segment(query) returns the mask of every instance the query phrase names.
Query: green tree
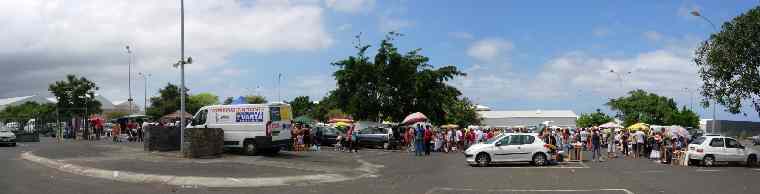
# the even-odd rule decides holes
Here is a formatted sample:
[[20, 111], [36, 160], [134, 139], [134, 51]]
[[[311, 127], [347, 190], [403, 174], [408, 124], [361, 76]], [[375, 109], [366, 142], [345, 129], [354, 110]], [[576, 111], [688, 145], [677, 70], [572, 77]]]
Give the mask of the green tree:
[[741, 113], [742, 104], [751, 101], [756, 112], [760, 115], [760, 27], [760, 5], [722, 25], [721, 31], [711, 35], [709, 39], [703, 42], [697, 50], [694, 61], [699, 69], [699, 75], [703, 82], [701, 94], [705, 97], [702, 101], [703, 106], [708, 107], [710, 100], [716, 101], [727, 108], [729, 112], [736, 114]]
[[577, 123], [578, 127], [587, 127], [598, 126], [611, 121], [614, 119], [597, 109], [596, 112], [590, 113], [582, 113], [580, 117], [577, 119]]
[[[453, 66], [446, 66], [435, 69], [432, 65], [428, 64], [429, 58], [419, 54], [422, 49], [416, 49], [403, 54], [393, 45], [394, 39], [403, 35], [391, 31], [381, 42], [376, 54], [372, 60], [366, 54], [369, 45], [362, 45], [358, 40], [355, 46], [357, 55], [332, 63], [339, 68], [334, 74], [338, 87], [331, 93], [338, 107], [358, 120], [386, 120], [399, 121], [412, 112], [421, 112], [427, 115], [434, 124], [439, 124], [452, 120], [447, 118], [447, 109], [456, 109], [452, 107], [447, 107], [461, 102], [464, 98], [459, 98], [461, 91], [445, 83], [456, 77], [466, 75]], [[464, 111], [471, 111], [463, 114], [475, 115], [474, 109], [458, 109]]]
[[310, 115], [310, 112], [314, 110], [315, 104], [311, 101], [310, 100], [309, 96], [297, 96], [293, 101], [289, 102], [292, 108], [293, 115], [296, 117], [306, 115]]
[[698, 125], [698, 116], [693, 112], [689, 110], [683, 109], [679, 111], [675, 102], [673, 99], [657, 95], [657, 94], [647, 92], [639, 89], [639, 90], [630, 91], [628, 96], [612, 99], [605, 104], [619, 113], [615, 116], [623, 120], [623, 125], [626, 126], [639, 122], [658, 125], [679, 125], [691, 127], [694, 127]]
[[694, 112], [688, 109], [687, 109], [684, 105], [680, 111], [677, 110], [673, 112], [673, 116], [671, 117], [672, 119], [667, 123], [674, 125], [679, 125], [685, 127], [699, 128], [699, 116]]
[[35, 102], [26, 102], [20, 105], [12, 106], [8, 106], [3, 109], [0, 113], [0, 122], [5, 123], [13, 122], [17, 122], [20, 124], [19, 128], [23, 128], [27, 121], [31, 119], [35, 119], [43, 121], [55, 121], [55, 110], [56, 112], [55, 104], [51, 103], [39, 104]]
[[[180, 95], [179, 86], [168, 83], [164, 88], [159, 90], [159, 96], [153, 97], [150, 98], [151, 105], [148, 109], [146, 114], [153, 118], [159, 118], [164, 115], [170, 114], [174, 112], [179, 111], [180, 107]], [[190, 99], [189, 98], [186, 93], [186, 99]], [[188, 102], [185, 103], [189, 104]]]
[[465, 127], [469, 125], [479, 125], [481, 121], [478, 114], [475, 110], [475, 106], [468, 98], [464, 98], [454, 102], [454, 103], [444, 105], [445, 117], [445, 124], [456, 124], [461, 127]]
[[95, 99], [95, 92], [99, 89], [94, 82], [91, 81], [84, 77], [78, 77], [75, 75], [67, 75], [65, 80], [57, 81], [54, 83], [49, 85], [49, 91], [56, 97], [57, 101], [56, 106], [62, 119], [65, 119], [75, 117], [85, 117], [85, 112], [88, 114], [96, 114], [102, 112], [101, 107], [101, 103]]
[[268, 102], [264, 96], [256, 95], [248, 95], [244, 97], [247, 103], [250, 104], [263, 104]]
[[188, 99], [188, 104], [187, 108], [188, 112], [192, 114], [197, 112], [198, 110], [204, 106], [213, 105], [219, 104], [219, 97], [213, 94], [209, 93], [198, 93], [200, 94], [190, 95]]

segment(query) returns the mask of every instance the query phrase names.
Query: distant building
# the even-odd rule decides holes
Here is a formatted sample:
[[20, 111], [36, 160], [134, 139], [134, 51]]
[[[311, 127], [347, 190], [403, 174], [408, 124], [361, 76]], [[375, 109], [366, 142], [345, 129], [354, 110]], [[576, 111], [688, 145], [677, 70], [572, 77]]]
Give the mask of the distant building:
[[127, 101], [115, 101], [113, 105], [113, 110], [108, 111], [111, 112], [122, 112], [132, 114], [142, 113], [142, 109], [133, 101], [130, 109], [130, 103]]
[[739, 136], [737, 135], [749, 136], [760, 135], [760, 122], [744, 121], [716, 120], [715, 125], [715, 130], [713, 130], [713, 119], [704, 119], [700, 121], [700, 128], [704, 127], [703, 129], [708, 133], [715, 133], [728, 136]]
[[[7, 98], [0, 98], [0, 111], [4, 110], [8, 106], [17, 106], [23, 104], [27, 102], [35, 102], [40, 104], [51, 103], [57, 103], [57, 98], [50, 96], [34, 95], [30, 95], [32, 96], [27, 96]], [[95, 99], [101, 103], [101, 109], [104, 113], [110, 111], [114, 110], [116, 108], [112, 102], [101, 95], [95, 93]]]
[[53, 101], [51, 101], [45, 97], [38, 95], [33, 95], [29, 96], [16, 97], [8, 98], [4, 98], [0, 99], [0, 111], [4, 110], [6, 107], [11, 106], [16, 106], [21, 105], [27, 102], [35, 102], [39, 104], [52, 103], [56, 103]]
[[570, 110], [522, 110], [518, 111], [477, 111], [482, 120], [481, 124], [492, 127], [524, 127], [537, 126], [548, 123], [548, 126], [569, 127], [576, 127], [576, 121], [579, 116]]

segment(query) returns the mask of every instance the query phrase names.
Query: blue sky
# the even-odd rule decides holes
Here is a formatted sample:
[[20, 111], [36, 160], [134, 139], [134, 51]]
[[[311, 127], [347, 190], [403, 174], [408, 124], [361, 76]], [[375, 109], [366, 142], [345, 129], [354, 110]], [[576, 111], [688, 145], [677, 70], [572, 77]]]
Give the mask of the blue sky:
[[[332, 62], [354, 54], [353, 37], [361, 32], [363, 43], [376, 45], [391, 29], [406, 34], [395, 42], [403, 52], [420, 47], [433, 66], [456, 65], [469, 76], [450, 81], [474, 101], [497, 110], [530, 109], [572, 109], [578, 113], [592, 111], [597, 108], [606, 109], [602, 104], [610, 97], [619, 97], [629, 90], [639, 88], [675, 98], [680, 105], [690, 105], [690, 92], [701, 86], [692, 59], [693, 49], [714, 30], [702, 19], [688, 14], [696, 9], [718, 25], [759, 4], [755, 1], [540, 1], [324, 0], [195, 1], [188, 0], [186, 4], [187, 53], [198, 62], [187, 69], [188, 85], [192, 92], [212, 92], [222, 97], [258, 93], [273, 100], [277, 99], [277, 74], [282, 73], [281, 98], [288, 99], [305, 94], [317, 100], [334, 87]], [[31, 85], [26, 89], [14, 88], [2, 95], [20, 95], [45, 89], [45, 83], [62, 77], [62, 72], [88, 68], [77, 72], [99, 81], [104, 96], [121, 101], [126, 97], [123, 44], [135, 47], [136, 71], [151, 73], [149, 93], [168, 82], [177, 83], [178, 72], [168, 67], [178, 56], [176, 5], [172, 2], [137, 1], [112, 4], [91, 0], [71, 1], [57, 4], [35, 0], [31, 3], [5, 2], [3, 7], [13, 7], [0, 23], [15, 28], [5, 36], [12, 46], [29, 47], [25, 52], [8, 52], [2, 54], [22, 56], [42, 53], [50, 57], [102, 54], [102, 58], [77, 60], [57, 66], [56, 71], [42, 72], [35, 68], [22, 69], [46, 82]], [[720, 112], [718, 117], [736, 120], [759, 120], [757, 114], [747, 106], [748, 117]], [[53, 48], [84, 48], [53, 55], [51, 49], [33, 48], [34, 43]], [[704, 117], [709, 117], [710, 113], [696, 104], [700, 98], [695, 91], [694, 108]], [[140, 85], [132, 92], [142, 97], [142, 79], [132, 82]], [[27, 23], [52, 26], [48, 28], [36, 28]], [[89, 70], [102, 65], [101, 71]]]

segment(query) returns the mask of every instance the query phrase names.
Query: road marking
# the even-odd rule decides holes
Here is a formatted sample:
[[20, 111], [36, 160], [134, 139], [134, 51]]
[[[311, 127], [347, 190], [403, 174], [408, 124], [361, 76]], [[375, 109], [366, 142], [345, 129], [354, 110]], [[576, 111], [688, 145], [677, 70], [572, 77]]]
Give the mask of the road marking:
[[450, 191], [481, 192], [558, 192], [562, 193], [573, 192], [585, 192], [604, 191], [608, 191], [621, 192], [627, 194], [635, 194], [631, 191], [626, 189], [493, 189], [479, 190], [467, 188], [452, 188], [440, 187], [436, 187], [427, 191], [425, 194], [433, 194], [438, 191]]
[[22, 159], [61, 171], [78, 175], [132, 183], [155, 183], [179, 186], [191, 185], [209, 187], [254, 187], [277, 186], [285, 186], [295, 184], [309, 184], [339, 182], [368, 177], [377, 177], [376, 173], [384, 166], [380, 165], [375, 165], [360, 159], [356, 159], [362, 165], [354, 170], [364, 173], [353, 177], [340, 174], [319, 174], [296, 176], [270, 177], [250, 178], [214, 177], [184, 176], [179, 176], [155, 174], [147, 174], [125, 171], [108, 170], [81, 166], [62, 162], [34, 155], [30, 152], [25, 152], [20, 155]]
[[722, 170], [710, 169], [698, 169], [695, 171], [700, 172], [719, 172]]

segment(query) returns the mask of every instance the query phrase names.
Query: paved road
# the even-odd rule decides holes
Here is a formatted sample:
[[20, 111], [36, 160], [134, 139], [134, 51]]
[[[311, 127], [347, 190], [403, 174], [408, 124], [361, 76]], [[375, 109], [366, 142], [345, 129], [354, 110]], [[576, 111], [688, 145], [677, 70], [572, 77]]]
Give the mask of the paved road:
[[[94, 152], [86, 151], [94, 146], [81, 142], [69, 142], [63, 147], [44, 138], [42, 143], [24, 143], [17, 147], [0, 147], [0, 193], [213, 193], [405, 193], [561, 193], [760, 193], [760, 169], [753, 169], [737, 166], [725, 166], [710, 168], [667, 166], [646, 160], [627, 160], [619, 159], [598, 163], [569, 164], [550, 168], [536, 168], [523, 164], [478, 168], [465, 165], [461, 154], [435, 154], [429, 157], [416, 157], [404, 152], [389, 152], [374, 150], [363, 150], [358, 153], [328, 153], [337, 154], [335, 158], [359, 158], [375, 164], [384, 165], [377, 177], [364, 178], [343, 182], [312, 185], [301, 185], [255, 188], [207, 188], [192, 186], [170, 186], [158, 184], [139, 184], [118, 182], [69, 174], [22, 160], [18, 157], [23, 151], [48, 152], [53, 156], [68, 158], [75, 156], [84, 158], [102, 156]], [[315, 157], [276, 158], [281, 161], [324, 163], [329, 162]], [[294, 153], [298, 155], [322, 154], [324, 153]], [[267, 176], [271, 176], [273, 172], [266, 172]], [[127, 147], [140, 147], [136, 144]]]

